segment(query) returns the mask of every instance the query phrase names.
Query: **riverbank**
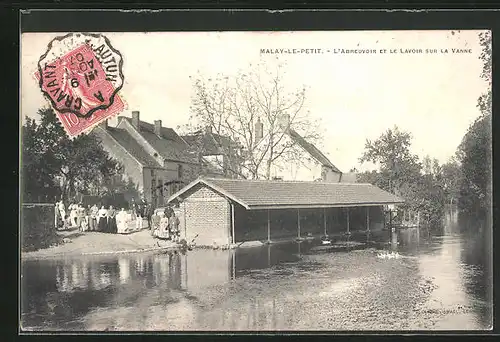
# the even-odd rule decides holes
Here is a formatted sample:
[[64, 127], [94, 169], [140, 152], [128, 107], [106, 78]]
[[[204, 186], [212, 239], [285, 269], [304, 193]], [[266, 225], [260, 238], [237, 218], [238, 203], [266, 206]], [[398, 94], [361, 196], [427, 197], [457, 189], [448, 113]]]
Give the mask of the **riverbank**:
[[145, 252], [158, 250], [173, 249], [177, 247], [177, 244], [165, 241], [159, 241], [152, 237], [150, 231], [148, 229], [126, 235], [118, 234], [111, 234], [95, 232], [78, 232], [78, 230], [59, 231], [58, 234], [62, 243], [48, 248], [27, 252], [21, 252], [21, 260], [56, 258], [59, 257], [74, 257], [88, 255], [99, 255], [129, 253]]

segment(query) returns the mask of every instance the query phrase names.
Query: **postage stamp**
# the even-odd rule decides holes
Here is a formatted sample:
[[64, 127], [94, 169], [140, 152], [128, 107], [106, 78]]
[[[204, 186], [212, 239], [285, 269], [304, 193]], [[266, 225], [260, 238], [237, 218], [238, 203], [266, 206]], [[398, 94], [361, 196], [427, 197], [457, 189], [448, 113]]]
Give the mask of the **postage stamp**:
[[123, 86], [124, 78], [122, 70], [123, 64], [123, 59], [119, 51], [113, 48], [108, 38], [100, 34], [78, 33], [70, 33], [64, 36], [54, 38], [48, 45], [47, 51], [40, 57], [35, 75], [42, 93], [50, 103], [69, 136], [74, 137], [84, 132], [106, 119], [120, 112], [125, 108], [124, 101], [120, 98], [119, 93]]

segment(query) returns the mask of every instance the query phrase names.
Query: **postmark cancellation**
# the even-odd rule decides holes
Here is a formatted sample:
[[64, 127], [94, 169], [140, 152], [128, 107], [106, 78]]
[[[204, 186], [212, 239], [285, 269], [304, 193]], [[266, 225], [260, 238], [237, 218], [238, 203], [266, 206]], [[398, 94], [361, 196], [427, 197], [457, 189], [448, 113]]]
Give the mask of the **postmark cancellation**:
[[124, 84], [123, 67], [123, 59], [119, 51], [112, 46], [108, 38], [100, 34], [82, 33], [70, 33], [66, 35], [54, 38], [48, 45], [47, 50], [39, 59], [35, 77], [42, 93], [54, 109], [59, 120], [70, 137], [75, 137], [89, 130], [97, 124], [124, 110], [126, 105], [119, 93]]

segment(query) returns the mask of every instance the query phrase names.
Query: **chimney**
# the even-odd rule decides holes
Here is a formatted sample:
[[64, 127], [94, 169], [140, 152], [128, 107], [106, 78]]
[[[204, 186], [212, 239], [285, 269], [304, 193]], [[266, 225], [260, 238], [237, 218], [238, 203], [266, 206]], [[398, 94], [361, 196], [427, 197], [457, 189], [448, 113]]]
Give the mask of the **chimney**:
[[259, 118], [257, 118], [257, 121], [255, 125], [255, 143], [257, 144], [263, 137], [263, 125]]
[[162, 135], [161, 136], [162, 121], [160, 120], [155, 120], [154, 123], [154, 132], [157, 136], [161, 137]]
[[139, 129], [140, 117], [140, 112], [138, 111], [132, 111], [132, 125], [137, 129]]
[[290, 123], [290, 115], [288, 114], [282, 114], [279, 119], [279, 123], [282, 129], [287, 130], [289, 129]]

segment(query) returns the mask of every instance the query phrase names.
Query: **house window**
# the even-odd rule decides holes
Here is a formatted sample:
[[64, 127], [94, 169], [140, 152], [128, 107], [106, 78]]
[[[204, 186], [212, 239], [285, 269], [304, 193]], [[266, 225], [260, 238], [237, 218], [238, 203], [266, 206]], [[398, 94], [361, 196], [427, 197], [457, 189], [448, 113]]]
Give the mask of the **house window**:
[[183, 166], [182, 164], [178, 164], [178, 179], [182, 179], [183, 175]]

